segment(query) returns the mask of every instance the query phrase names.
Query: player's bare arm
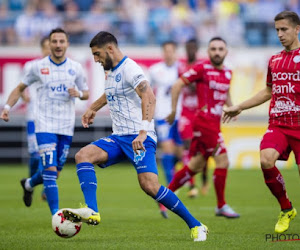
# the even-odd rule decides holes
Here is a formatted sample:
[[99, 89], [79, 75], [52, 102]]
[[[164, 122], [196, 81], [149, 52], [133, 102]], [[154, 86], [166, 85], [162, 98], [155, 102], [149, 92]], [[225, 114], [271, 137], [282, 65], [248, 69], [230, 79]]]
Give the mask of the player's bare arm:
[[237, 105], [229, 107], [224, 107], [223, 122], [228, 122], [234, 117], [241, 113], [244, 110], [252, 108], [260, 105], [264, 103], [269, 100], [270, 100], [272, 94], [272, 90], [271, 87], [266, 86], [265, 88], [260, 91], [255, 95], [247, 100]]
[[21, 96], [24, 90], [26, 89], [27, 85], [23, 84], [25, 83], [20, 83], [10, 94], [2, 112], [0, 118], [7, 122], [9, 121], [9, 112], [10, 108], [14, 106], [17, 102]]
[[89, 91], [85, 90], [81, 91], [77, 90], [74, 88], [69, 88], [68, 91], [69, 95], [73, 97], [76, 97], [82, 100], [87, 100], [89, 97]]
[[[142, 122], [146, 122], [147, 124], [151, 124], [150, 123], [153, 118], [155, 109], [156, 99], [152, 89], [147, 81], [142, 81], [136, 88], [135, 90], [141, 99], [142, 101]], [[137, 150], [145, 150], [143, 143], [146, 140], [147, 136], [147, 129], [143, 130], [140, 130], [139, 134], [132, 142], [132, 146], [134, 151], [137, 153]]]
[[166, 121], [170, 124], [174, 123], [176, 112], [178, 100], [181, 90], [185, 85], [184, 80], [183, 82], [182, 78], [178, 78], [174, 85], [173, 86], [171, 91], [172, 99], [172, 110], [171, 114], [170, 114], [166, 117]]
[[82, 116], [82, 124], [84, 128], [88, 128], [90, 124], [93, 124], [95, 116], [96, 116], [96, 112], [106, 105], [107, 103], [107, 101], [105, 93], [102, 96], [96, 100], [85, 112]]

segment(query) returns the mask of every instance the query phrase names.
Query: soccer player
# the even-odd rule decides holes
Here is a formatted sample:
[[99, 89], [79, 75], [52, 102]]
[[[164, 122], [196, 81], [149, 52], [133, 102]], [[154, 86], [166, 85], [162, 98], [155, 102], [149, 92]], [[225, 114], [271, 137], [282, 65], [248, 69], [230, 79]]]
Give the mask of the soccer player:
[[176, 53], [177, 46], [175, 42], [171, 41], [167, 41], [162, 44], [163, 59], [164, 60], [153, 65], [149, 69], [150, 81], [155, 93], [156, 99], [156, 107], [154, 116], [158, 142], [161, 148], [162, 153], [161, 156], [161, 162], [165, 175], [167, 184], [172, 180], [174, 173], [174, 167], [178, 158], [181, 159], [183, 149], [182, 146], [182, 142], [178, 130], [178, 119], [180, 115], [180, 111], [178, 111], [175, 122], [170, 126], [165, 120], [165, 117], [171, 112], [171, 91], [172, 85], [178, 77], [180, 64], [177, 60]]
[[161, 203], [178, 215], [185, 221], [191, 230], [191, 237], [196, 241], [205, 241], [207, 237], [207, 227], [194, 218], [174, 193], [159, 183], [157, 174], [157, 167], [155, 158], [156, 146], [156, 134], [154, 130], [154, 125], [153, 116], [155, 108], [155, 97], [151, 88], [141, 68], [132, 60], [123, 54], [119, 48], [117, 40], [111, 33], [101, 31], [90, 41], [90, 46], [95, 62], [101, 63], [106, 72], [105, 93], [88, 108], [82, 117], [82, 123], [85, 128], [92, 124], [98, 110], [108, 104], [113, 124], [113, 135], [98, 140], [84, 147], [76, 154], [75, 158], [77, 165], [77, 173], [87, 207], [76, 209], [67, 209], [63, 210], [64, 216], [69, 220], [85, 222], [89, 224], [96, 225], [100, 222], [100, 214], [98, 210], [96, 193], [97, 185], [97, 180], [94, 168], [94, 163], [103, 168], [119, 163], [124, 159], [128, 159], [136, 169], [139, 183], [142, 189], [156, 201]]
[[[193, 135], [193, 126], [195, 115], [198, 105], [198, 98], [196, 92], [196, 83], [194, 82], [189, 85], [184, 87], [182, 90], [182, 108], [180, 118], [178, 121], [178, 128], [180, 136], [183, 142], [184, 151], [183, 154], [183, 165], [187, 165], [190, 159], [189, 152], [190, 145]], [[190, 69], [195, 64], [197, 60], [198, 42], [196, 39], [190, 39], [185, 43], [185, 47], [187, 58], [187, 62], [181, 65], [179, 69], [179, 75], [181, 75]], [[207, 166], [203, 170], [201, 178], [202, 182], [201, 192], [204, 196], [208, 191], [207, 172]], [[189, 181], [190, 191], [189, 189], [188, 196], [192, 198], [198, 195], [198, 190], [195, 184], [193, 176]]]
[[[37, 85], [33, 84], [28, 89], [28, 93], [22, 92], [22, 98], [27, 104], [27, 135], [28, 151], [30, 155], [29, 164], [29, 176], [32, 177], [38, 170], [41, 164], [36, 137], [35, 130], [35, 126], [34, 121], [35, 115], [36, 87]], [[43, 58], [50, 54], [49, 37], [44, 37], [40, 42], [41, 51]], [[35, 63], [38, 59], [31, 61], [27, 62], [24, 66], [24, 71], [23, 75], [26, 75], [27, 70], [31, 70], [31, 64]], [[46, 198], [43, 191], [42, 195], [42, 199]]]
[[284, 49], [280, 52], [272, 56], [269, 61], [266, 83], [266, 87], [251, 98], [235, 106], [224, 109], [224, 114], [223, 121], [226, 122], [243, 111], [262, 104], [271, 99], [269, 111], [269, 126], [260, 144], [260, 163], [266, 185], [278, 201], [281, 208], [278, 221], [275, 226], [275, 233], [284, 233], [289, 227], [290, 221], [296, 216], [297, 212], [293, 206], [287, 195], [284, 179], [279, 170], [275, 167], [276, 159], [287, 160], [291, 149], [294, 153], [300, 174], [300, 136], [299, 132], [300, 126], [300, 88], [299, 84], [300, 80], [300, 44], [299, 40], [300, 22], [299, 16], [295, 12], [287, 11], [283, 11], [276, 15], [274, 19], [277, 35]]
[[225, 41], [220, 37], [214, 37], [209, 41], [208, 50], [209, 60], [205, 60], [198, 63], [182, 75], [175, 83], [172, 89], [172, 111], [167, 118], [168, 123], [172, 123], [175, 119], [177, 103], [180, 92], [184, 86], [196, 81], [196, 91], [198, 98], [198, 108], [194, 119], [193, 130], [193, 136], [190, 148], [190, 152], [191, 159], [187, 165], [181, 170], [177, 172], [168, 187], [174, 192], [193, 176], [197, 173], [203, 171], [209, 157], [212, 156], [216, 163], [216, 168], [213, 175], [214, 185], [217, 198], [217, 206], [215, 212], [217, 216], [223, 216], [229, 218], [237, 218], [240, 216], [225, 202], [225, 185], [227, 176], [227, 172], [229, 164], [226, 150], [220, 129], [220, 123], [223, 105], [232, 106], [229, 90], [232, 74], [231, 70], [224, 66], [223, 62], [227, 54], [227, 46]]
[[39, 171], [30, 178], [20, 180], [24, 193], [23, 199], [26, 206], [30, 206], [32, 201], [32, 193], [34, 186], [43, 182], [48, 204], [52, 215], [59, 209], [58, 188], [56, 182], [58, 174], [62, 169], [68, 154], [74, 130], [75, 118], [75, 97], [85, 101], [89, 97], [88, 89], [81, 65], [65, 56], [66, 51], [69, 45], [68, 37], [63, 29], [58, 28], [51, 31], [49, 37], [51, 54], [43, 59], [33, 62], [20, 83], [11, 93], [2, 112], [1, 117], [4, 121], [9, 121], [9, 109], [14, 106], [27, 86], [33, 84], [37, 84], [36, 91], [37, 91], [35, 119], [36, 136], [43, 168], [42, 175]]

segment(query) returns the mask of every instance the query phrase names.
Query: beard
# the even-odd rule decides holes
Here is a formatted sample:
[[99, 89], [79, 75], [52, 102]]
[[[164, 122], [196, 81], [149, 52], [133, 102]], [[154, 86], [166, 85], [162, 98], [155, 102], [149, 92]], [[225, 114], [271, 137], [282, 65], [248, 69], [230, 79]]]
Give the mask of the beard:
[[103, 65], [104, 70], [111, 70], [113, 68], [113, 64], [112, 60], [109, 56], [107, 52], [106, 54], [106, 58], [105, 61]]
[[215, 57], [211, 57], [210, 59], [213, 64], [217, 66], [219, 66], [223, 64], [225, 57], [221, 58], [223, 57], [216, 56]]

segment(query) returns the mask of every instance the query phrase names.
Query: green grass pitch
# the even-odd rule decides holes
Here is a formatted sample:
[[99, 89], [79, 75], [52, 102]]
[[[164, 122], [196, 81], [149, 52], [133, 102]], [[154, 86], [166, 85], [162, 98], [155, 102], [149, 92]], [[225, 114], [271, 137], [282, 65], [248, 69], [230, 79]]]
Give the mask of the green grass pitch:
[[[277, 235], [273, 232], [279, 211], [279, 206], [266, 187], [260, 170], [230, 170], [227, 182], [227, 202], [241, 214], [241, 218], [232, 220], [215, 216], [214, 211], [216, 200], [211, 178], [212, 170], [209, 171], [210, 183], [210, 190], [207, 196], [200, 196], [194, 199], [187, 198], [186, 194], [187, 188], [183, 187], [178, 195], [194, 216], [207, 225], [210, 231], [206, 242], [193, 242], [190, 238], [190, 231], [186, 225], [179, 217], [170, 213], [170, 218], [166, 220], [162, 218], [154, 201], [142, 192], [138, 184], [135, 170], [128, 164], [113, 166], [104, 170], [96, 169], [98, 180], [98, 202], [102, 220], [98, 226], [89, 226], [84, 224], [79, 234], [69, 239], [60, 238], [51, 229], [51, 216], [47, 204], [40, 200], [41, 186], [35, 189], [33, 204], [30, 208], [25, 207], [22, 200], [22, 190], [18, 180], [27, 175], [28, 171], [26, 165], [18, 166], [1, 164], [0, 169], [0, 249], [165, 249], [284, 249], [300, 249], [300, 241], [276, 242], [266, 241], [266, 234], [272, 234]], [[66, 165], [58, 181], [60, 198], [60, 207], [78, 207], [80, 202], [84, 201], [76, 174], [75, 165]], [[299, 184], [299, 177], [296, 169], [282, 171], [290, 199], [293, 201], [293, 205], [300, 211]], [[291, 224], [290, 228], [285, 234], [300, 234], [300, 218], [299, 214]], [[163, 183], [163, 174], [159, 177]]]

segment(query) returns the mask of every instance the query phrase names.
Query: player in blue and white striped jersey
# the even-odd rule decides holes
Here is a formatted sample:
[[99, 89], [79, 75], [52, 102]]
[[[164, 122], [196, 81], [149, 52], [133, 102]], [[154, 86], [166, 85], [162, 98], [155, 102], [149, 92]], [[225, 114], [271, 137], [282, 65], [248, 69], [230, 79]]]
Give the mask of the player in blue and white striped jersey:
[[131, 59], [123, 55], [114, 36], [108, 32], [102, 31], [97, 34], [92, 40], [90, 44], [91, 49], [95, 62], [101, 63], [106, 72], [105, 93], [89, 107], [82, 117], [82, 123], [84, 127], [88, 127], [94, 120], [97, 111], [108, 104], [113, 124], [113, 135], [98, 140], [84, 147], [77, 153], [75, 157], [77, 165], [77, 173], [87, 207], [76, 209], [67, 208], [63, 210], [64, 216], [68, 219], [74, 221], [81, 221], [90, 224], [97, 225], [100, 221], [100, 214], [98, 210], [96, 193], [97, 187], [97, 180], [94, 168], [94, 163], [103, 168], [116, 164], [126, 159], [130, 161], [137, 171], [139, 184], [144, 191], [153, 198], [178, 215], [185, 221], [191, 230], [191, 235], [194, 241], [202, 241], [206, 240], [207, 234], [207, 228], [192, 216], [183, 204], [173, 192], [160, 184], [158, 180], [158, 175], [155, 157], [156, 149], [156, 138], [153, 118], [156, 100], [152, 90], [141, 68]]
[[[74, 131], [75, 119], [75, 97], [84, 100], [88, 99], [88, 89], [81, 65], [65, 56], [66, 51], [69, 45], [68, 38], [64, 30], [58, 28], [51, 31], [49, 36], [51, 55], [32, 63], [31, 68], [27, 71], [20, 84], [12, 91], [2, 112], [1, 117], [4, 121], [9, 121], [9, 110], [16, 103], [27, 86], [35, 83], [37, 96], [36, 100], [35, 125], [37, 141], [43, 166], [42, 178], [47, 199], [52, 215], [59, 209], [58, 190], [56, 182], [57, 177], [63, 166], [66, 160]], [[24, 195], [23, 199], [26, 206], [31, 206], [33, 187], [40, 182], [40, 177], [39, 172], [31, 178], [20, 180], [24, 191]]]
[[[36, 105], [36, 84], [32, 84], [31, 86], [27, 88], [28, 92], [24, 91], [22, 94], [22, 99], [27, 105], [27, 111], [26, 115], [27, 121], [27, 136], [28, 152], [30, 156], [29, 163], [29, 176], [31, 177], [38, 171], [40, 160], [35, 132], [35, 122], [34, 124]], [[41, 39], [40, 44], [41, 51], [42, 57], [46, 57], [46, 56], [50, 55], [50, 51], [49, 40], [48, 36]], [[23, 75], [27, 74], [26, 72], [32, 68], [32, 64], [41, 59], [36, 59], [31, 61], [26, 62], [23, 69]]]

